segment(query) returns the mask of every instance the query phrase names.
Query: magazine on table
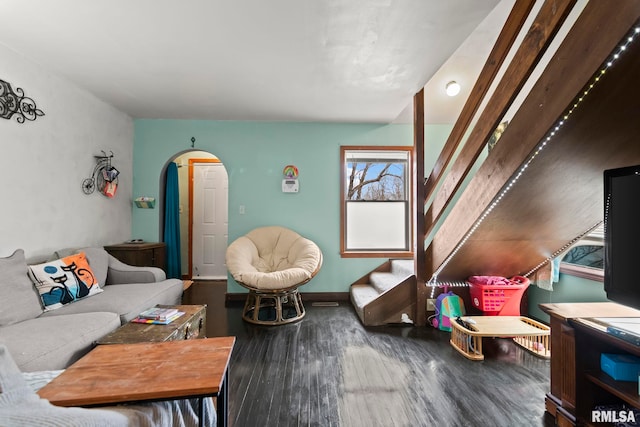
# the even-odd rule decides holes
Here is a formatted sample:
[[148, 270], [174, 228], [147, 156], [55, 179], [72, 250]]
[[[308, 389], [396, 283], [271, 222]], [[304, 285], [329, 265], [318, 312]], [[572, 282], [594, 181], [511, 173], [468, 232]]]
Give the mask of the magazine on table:
[[137, 316], [140, 318], [154, 320], [160, 320], [164, 321], [172, 317], [179, 312], [177, 308], [170, 308], [154, 307], [144, 311]]
[[171, 323], [171, 322], [185, 314], [185, 312], [180, 312], [178, 311], [171, 316], [163, 319], [156, 319], [146, 318], [139, 316], [133, 319], [132, 322], [136, 323], [157, 324], [165, 325]]

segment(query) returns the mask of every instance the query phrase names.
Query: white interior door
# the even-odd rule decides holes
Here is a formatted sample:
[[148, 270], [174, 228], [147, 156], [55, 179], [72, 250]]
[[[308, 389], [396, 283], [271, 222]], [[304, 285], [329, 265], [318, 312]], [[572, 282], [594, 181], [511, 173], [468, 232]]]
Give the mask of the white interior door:
[[228, 179], [226, 171], [222, 163], [197, 163], [193, 164], [193, 206], [192, 253], [192, 277], [202, 279], [227, 279], [227, 272], [225, 258], [228, 236]]

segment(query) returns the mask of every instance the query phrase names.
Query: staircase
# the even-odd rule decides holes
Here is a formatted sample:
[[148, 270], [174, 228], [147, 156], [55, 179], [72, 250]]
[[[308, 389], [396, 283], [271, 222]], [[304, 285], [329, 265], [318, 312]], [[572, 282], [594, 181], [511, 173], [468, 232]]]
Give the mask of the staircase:
[[[416, 213], [415, 272], [411, 261], [389, 261], [351, 285], [351, 299], [363, 324], [369, 326], [411, 321], [420, 327], [427, 324], [428, 283], [433, 279], [443, 282], [463, 280], [471, 275], [530, 276], [603, 218], [602, 170], [640, 163], [639, 122], [630, 117], [640, 109], [640, 86], [636, 84], [640, 69], [640, 42], [636, 41], [640, 16], [640, 1], [618, 0], [614, 9], [606, 2], [588, 2], [563, 39], [509, 122], [500, 139], [470, 180], [465, 184], [486, 144], [535, 69], [575, 2], [550, 0], [544, 2], [493, 94], [488, 91], [528, 15], [533, 2], [517, 2], [431, 173], [424, 170], [425, 145], [424, 130], [424, 89], [414, 96], [414, 156], [416, 177], [428, 176], [423, 186], [421, 178], [415, 187]], [[607, 28], [605, 32], [594, 33], [592, 28]], [[479, 112], [480, 116], [474, 126], [471, 121]]]
[[416, 300], [416, 283], [414, 273], [414, 260], [390, 260], [362, 278], [352, 284], [350, 288], [350, 298], [362, 323], [366, 326], [376, 326], [397, 323], [413, 323], [415, 318]]

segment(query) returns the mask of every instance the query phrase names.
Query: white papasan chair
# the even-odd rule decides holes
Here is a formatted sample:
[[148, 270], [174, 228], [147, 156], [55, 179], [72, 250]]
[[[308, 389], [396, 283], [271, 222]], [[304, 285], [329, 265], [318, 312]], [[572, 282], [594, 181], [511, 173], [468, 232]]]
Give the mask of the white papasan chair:
[[246, 322], [263, 325], [279, 325], [298, 321], [304, 317], [305, 311], [298, 288], [312, 279], [320, 269], [322, 262], [322, 252], [314, 242], [285, 227], [277, 226], [267, 226], [255, 229], [233, 241], [228, 247], [226, 253], [227, 268], [235, 280], [241, 285], [249, 289], [242, 316]]

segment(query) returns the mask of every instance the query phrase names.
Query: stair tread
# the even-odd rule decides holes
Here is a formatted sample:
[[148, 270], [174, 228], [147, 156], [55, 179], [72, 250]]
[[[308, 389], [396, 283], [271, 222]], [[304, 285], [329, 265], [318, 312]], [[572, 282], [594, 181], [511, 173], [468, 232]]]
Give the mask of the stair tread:
[[[353, 284], [350, 288], [350, 298], [357, 314], [365, 326], [369, 322], [365, 318], [365, 308], [374, 301], [386, 292], [395, 287], [414, 274], [414, 264], [413, 260], [400, 259], [398, 260], [391, 260], [390, 265], [390, 271], [386, 272], [374, 271], [369, 274], [369, 284]], [[386, 315], [385, 319], [390, 317]], [[371, 316], [368, 312], [367, 316]]]
[[404, 279], [389, 273], [381, 273], [377, 272], [375, 273], [371, 273], [369, 278], [371, 284], [379, 293], [383, 293], [388, 290], [392, 288], [402, 281]]
[[372, 286], [376, 288], [379, 293], [383, 293], [396, 286], [408, 277], [413, 276], [413, 260], [391, 260], [391, 271], [387, 272], [372, 272], [369, 277], [369, 280]]
[[362, 285], [352, 285], [350, 290], [352, 301], [355, 306], [360, 309], [364, 308], [367, 304], [376, 299], [380, 294], [373, 286], [366, 284]]
[[409, 276], [414, 274], [414, 260], [407, 260], [399, 259], [397, 260], [391, 260], [391, 272], [398, 274], [403, 275]]
[[360, 284], [356, 285], [352, 285], [350, 288], [350, 297], [352, 305], [353, 305], [358, 316], [363, 323], [365, 322], [364, 310], [367, 304], [376, 299], [380, 295], [375, 288], [369, 285], [365, 284]]

